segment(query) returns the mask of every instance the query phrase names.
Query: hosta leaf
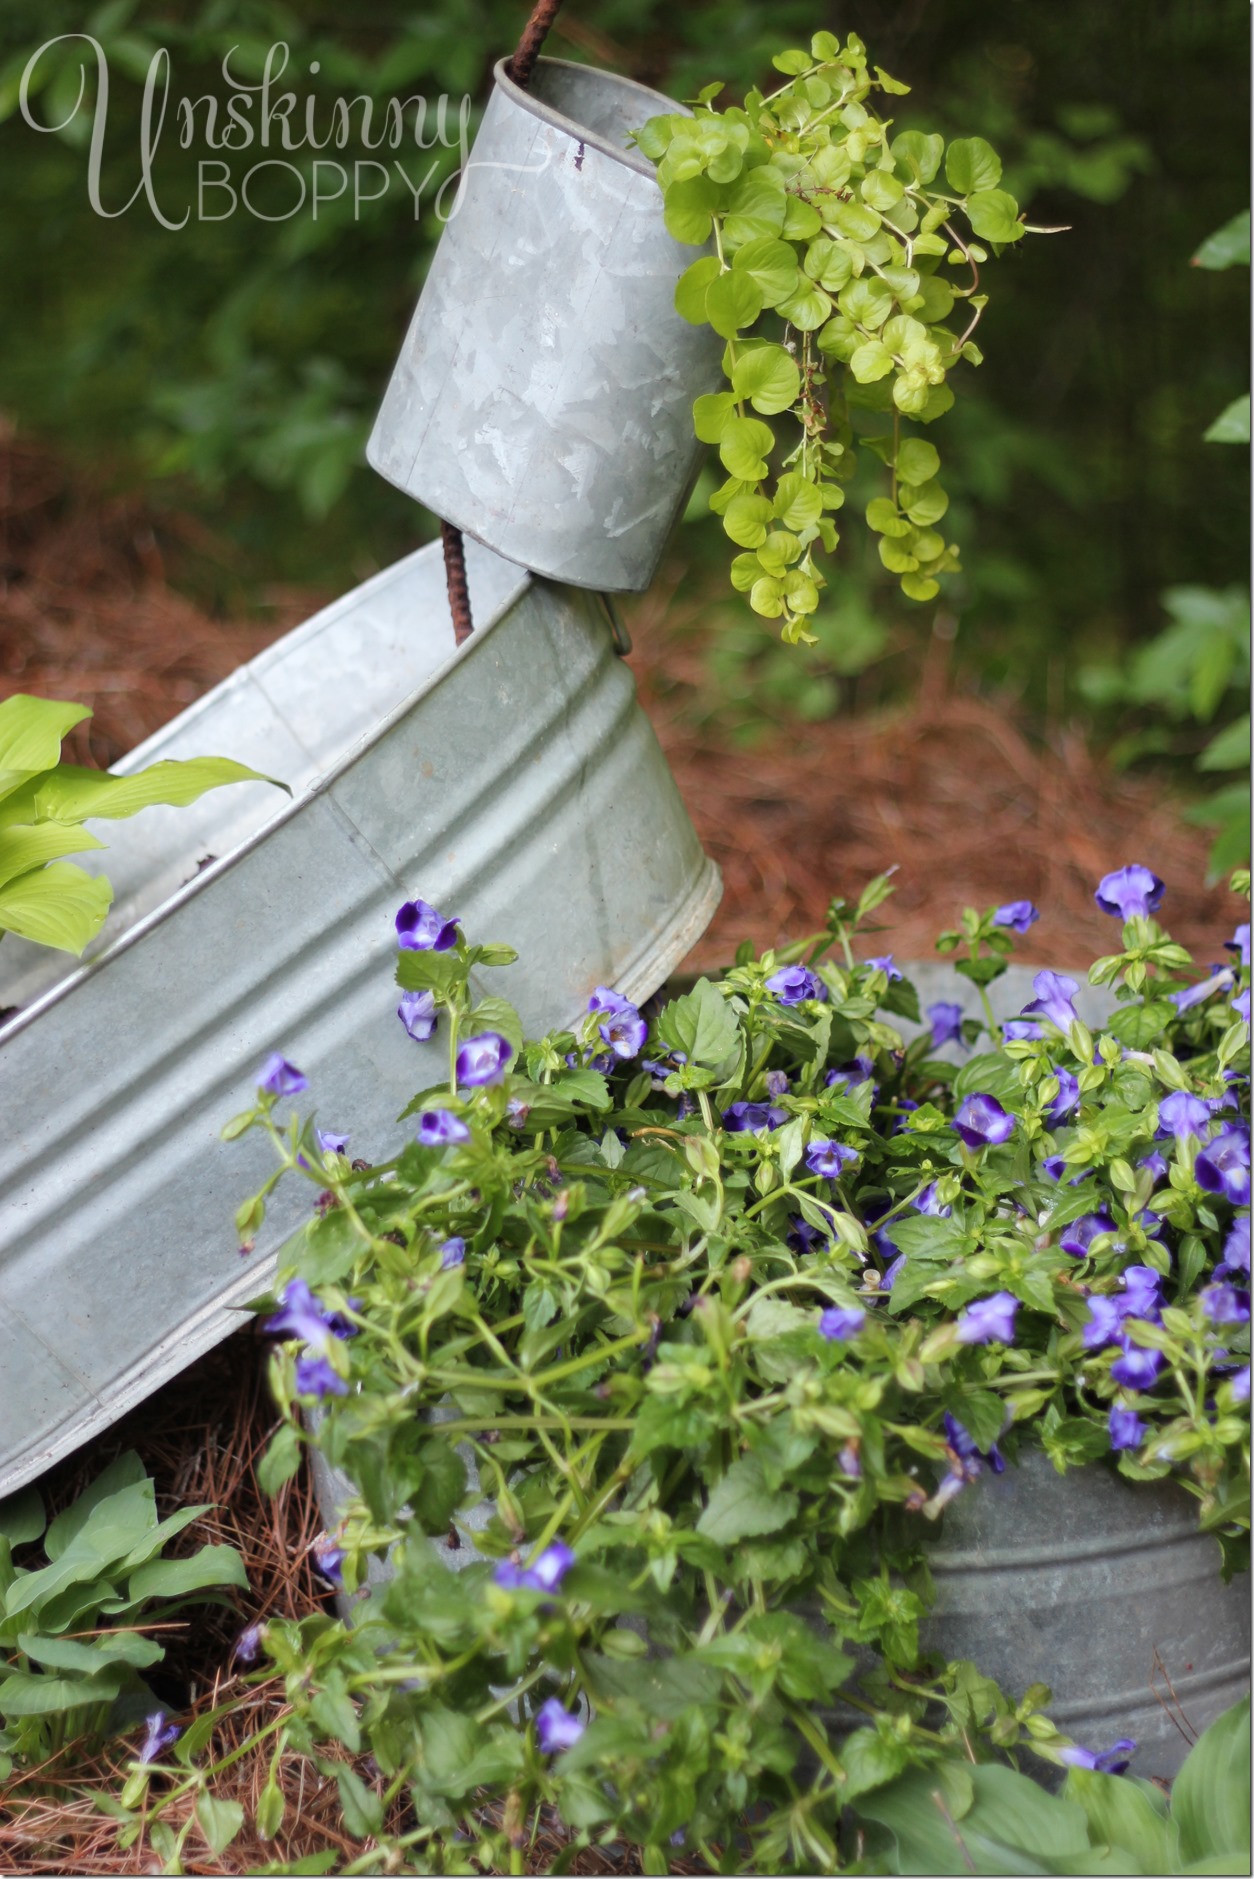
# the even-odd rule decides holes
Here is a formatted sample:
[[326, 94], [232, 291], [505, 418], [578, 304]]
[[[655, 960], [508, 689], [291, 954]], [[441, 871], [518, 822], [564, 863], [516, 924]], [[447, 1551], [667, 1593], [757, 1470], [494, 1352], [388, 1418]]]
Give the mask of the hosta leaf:
[[4, 796], [39, 772], [50, 770], [58, 763], [62, 740], [74, 726], [92, 716], [90, 708], [69, 702], [48, 700], [18, 693], [0, 703], [0, 796]]
[[130, 776], [115, 776], [105, 772], [66, 765], [41, 780], [34, 792], [35, 820], [82, 821], [97, 818], [123, 819], [154, 805], [187, 806], [209, 790], [233, 783], [257, 781], [291, 792], [286, 785], [231, 759], [209, 757], [184, 760], [164, 760]]
[[93, 877], [72, 863], [58, 862], [27, 874], [0, 889], [0, 931], [7, 930], [33, 942], [79, 955], [101, 928], [113, 898], [112, 887], [104, 877]]
[[105, 845], [95, 835], [75, 824], [49, 823], [0, 827], [0, 886], [4, 886], [30, 871], [70, 854], [99, 849]]

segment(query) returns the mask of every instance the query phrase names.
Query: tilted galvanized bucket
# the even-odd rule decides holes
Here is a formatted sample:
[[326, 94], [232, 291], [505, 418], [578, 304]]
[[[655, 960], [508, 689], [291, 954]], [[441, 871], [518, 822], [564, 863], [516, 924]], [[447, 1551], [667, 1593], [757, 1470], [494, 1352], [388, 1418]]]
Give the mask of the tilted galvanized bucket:
[[291, 783], [294, 802], [252, 783], [213, 793], [189, 810], [150, 810], [133, 822], [100, 825], [109, 848], [97, 859], [119, 890], [103, 953], [83, 967], [6, 939], [0, 949], [0, 1004], [26, 1007], [0, 1030], [0, 1495], [10, 1492], [131, 1407], [237, 1325], [239, 1306], [269, 1282], [278, 1246], [310, 1205], [304, 1194], [279, 1195], [250, 1256], [240, 1258], [231, 1224], [234, 1207], [273, 1170], [264, 1141], [219, 1142], [222, 1123], [251, 1100], [259, 1065], [277, 1049], [306, 1072], [321, 1125], [353, 1130], [353, 1153], [381, 1160], [407, 1139], [395, 1118], [411, 1094], [444, 1074], [443, 1044], [416, 1045], [398, 1022], [391, 975], [396, 907], [419, 893], [478, 936], [513, 943], [521, 960], [483, 983], [513, 1000], [533, 1033], [573, 1019], [599, 981], [641, 998], [656, 988], [701, 932], [718, 902], [719, 878], [698, 843], [597, 597], [538, 581], [470, 544], [466, 558], [478, 630], [454, 652], [439, 545], [421, 550], [340, 600], [273, 647], [135, 752], [125, 767], [204, 752], [232, 756]]
[[1195, 1737], [1250, 1686], [1250, 1594], [1245, 1575], [1223, 1585], [1217, 1540], [1197, 1529], [1196, 1501], [1173, 1482], [1130, 1482], [1103, 1465], [1091, 1465], [1059, 1475], [1043, 1451], [1029, 1450], [1000, 1476], [988, 1470], [946, 1508], [930, 1560], [938, 1598], [924, 1635], [926, 1644], [952, 1658], [968, 1658], [1016, 1698], [1037, 1681], [1053, 1688], [1052, 1717], [1077, 1741], [1100, 1752], [1125, 1735], [1139, 1743], [1132, 1769], [1141, 1776], [1175, 1775]]
[[677, 278], [700, 251], [670, 237], [652, 165], [625, 140], [651, 116], [683, 108], [633, 81], [562, 61], [539, 60], [527, 92], [512, 83], [502, 60], [456, 203], [440, 242], [366, 451], [373, 468], [435, 512], [495, 551], [551, 578], [605, 590], [646, 589], [696, 474], [701, 447], [693, 436], [691, 403], [720, 383], [721, 340], [679, 318], [672, 303]]

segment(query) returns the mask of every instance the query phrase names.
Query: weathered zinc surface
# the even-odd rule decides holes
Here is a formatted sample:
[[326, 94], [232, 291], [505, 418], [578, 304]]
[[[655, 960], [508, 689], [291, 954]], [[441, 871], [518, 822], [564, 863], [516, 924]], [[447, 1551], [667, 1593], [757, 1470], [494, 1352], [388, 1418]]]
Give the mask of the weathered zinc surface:
[[676, 281], [698, 252], [669, 236], [652, 165], [626, 142], [650, 116], [680, 109], [674, 102], [631, 81], [561, 61], [540, 60], [527, 92], [517, 88], [498, 64], [495, 87], [470, 157], [457, 206], [443, 234], [366, 452], [375, 469], [441, 516], [503, 555], [552, 578], [607, 590], [646, 589], [696, 473], [700, 451], [692, 426], [692, 400], [720, 384], [721, 340], [681, 319], [672, 305]]
[[6, 940], [0, 952], [0, 1004], [25, 1007], [0, 1030], [0, 1492], [10, 1492], [143, 1398], [233, 1328], [243, 1302], [266, 1286], [280, 1243], [308, 1202], [281, 1194], [248, 1256], [240, 1257], [231, 1216], [273, 1166], [263, 1141], [219, 1142], [221, 1125], [251, 1100], [259, 1065], [277, 1049], [306, 1072], [321, 1125], [352, 1131], [352, 1152], [379, 1161], [407, 1139], [397, 1114], [415, 1090], [447, 1074], [441, 1043], [414, 1044], [395, 1017], [394, 911], [417, 894], [462, 920], [469, 934], [513, 943], [520, 962], [486, 976], [536, 1030], [573, 1018], [599, 981], [639, 998], [654, 990], [706, 925], [719, 893], [595, 596], [546, 584], [470, 544], [467, 559], [477, 630], [460, 652], [454, 649], [439, 546], [414, 554], [320, 613], [135, 752], [127, 765], [200, 753], [231, 755], [291, 784], [291, 803], [262, 784], [215, 792], [193, 807], [101, 826], [108, 848], [98, 859], [119, 890], [103, 953], [82, 967]]

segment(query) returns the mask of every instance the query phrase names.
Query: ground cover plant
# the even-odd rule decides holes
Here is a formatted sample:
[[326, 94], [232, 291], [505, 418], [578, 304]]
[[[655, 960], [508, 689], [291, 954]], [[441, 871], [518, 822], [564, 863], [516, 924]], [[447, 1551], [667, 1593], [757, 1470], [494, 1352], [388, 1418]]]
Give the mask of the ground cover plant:
[[[361, 1490], [316, 1554], [327, 1583], [352, 1594], [372, 1557], [390, 1554], [396, 1577], [354, 1605], [351, 1626], [324, 1615], [271, 1624], [247, 1643], [285, 1677], [290, 1707], [276, 1750], [307, 1756], [338, 1786], [347, 1828], [366, 1842], [359, 1871], [381, 1856], [423, 1870], [517, 1869], [545, 1808], [558, 1808], [572, 1845], [625, 1839], [654, 1871], [689, 1857], [719, 1870], [827, 1870], [858, 1861], [917, 1774], [975, 1759], [951, 1797], [964, 1816], [1021, 1763], [1072, 1762], [1100, 1775], [1130, 1755], [1128, 1744], [1071, 1744], [1051, 1723], [1044, 1688], [1010, 1701], [972, 1667], [927, 1655], [927, 1522], [1029, 1442], [1061, 1468], [1105, 1459], [1134, 1481], [1177, 1478], [1232, 1572], [1247, 1556], [1249, 1135], [1235, 1104], [1248, 1072], [1248, 925], [1232, 936], [1232, 960], [1200, 977], [1154, 919], [1163, 884], [1133, 864], [1104, 877], [1097, 894], [1122, 936], [1092, 975], [1118, 989], [1118, 1009], [1096, 1037], [1074, 1015], [1075, 981], [1046, 970], [1021, 1018], [999, 1027], [982, 999], [1036, 908], [1012, 900], [947, 934], [983, 1015], [933, 1005], [913, 1043], [896, 1028], [916, 1007], [890, 956], [857, 956], [888, 882], [832, 906], [827, 931], [644, 1013], [603, 987], [577, 1031], [526, 1043], [509, 1007], [470, 983], [510, 949], [466, 943], [456, 923], [417, 900], [398, 914], [400, 1023], [447, 1046], [448, 1079], [414, 1098], [412, 1143], [393, 1162], [354, 1166], [339, 1128], [277, 1115], [305, 1079], [281, 1057], [266, 1066], [257, 1106], [230, 1125], [273, 1134], [279, 1179], [307, 1178], [318, 1196], [266, 1311], [286, 1419], [264, 1464], [271, 1487], [291, 1477], [312, 1438]], [[481, 1563], [451, 1572], [442, 1557], [478, 1503]], [[264, 1193], [239, 1210], [245, 1241], [263, 1216]], [[373, 1756], [375, 1784], [343, 1761], [344, 1748]], [[1042, 1872], [1077, 1849], [1036, 1842]], [[959, 1065], [935, 1055], [946, 1037], [968, 1047]]]

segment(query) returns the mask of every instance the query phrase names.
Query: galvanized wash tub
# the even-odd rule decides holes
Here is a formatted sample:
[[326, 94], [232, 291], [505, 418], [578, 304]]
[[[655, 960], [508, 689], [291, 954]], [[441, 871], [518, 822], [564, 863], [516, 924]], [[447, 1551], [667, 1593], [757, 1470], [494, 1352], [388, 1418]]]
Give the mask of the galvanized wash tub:
[[502, 60], [453, 213], [445, 228], [366, 451], [373, 468], [443, 518], [508, 558], [553, 578], [605, 590], [644, 590], [696, 474], [701, 449], [692, 432], [691, 403], [721, 383], [721, 340], [685, 322], [673, 309], [675, 282], [700, 250], [676, 242], [667, 232], [653, 166], [625, 140], [651, 116], [683, 108], [633, 81], [563, 61], [541, 59], [525, 92], [513, 83]]
[[704, 929], [720, 894], [717, 870], [703, 855], [596, 596], [539, 581], [471, 544], [466, 559], [478, 630], [454, 652], [439, 545], [417, 552], [318, 614], [133, 753], [125, 767], [198, 753], [230, 754], [290, 783], [294, 801], [251, 783], [99, 830], [109, 847], [98, 859], [118, 890], [102, 953], [83, 966], [6, 939], [0, 949], [0, 1004], [25, 1008], [0, 1029], [0, 1492], [10, 1493], [147, 1395], [240, 1323], [239, 1306], [270, 1280], [278, 1247], [309, 1203], [281, 1192], [250, 1256], [240, 1258], [231, 1224], [234, 1207], [274, 1166], [263, 1141], [219, 1142], [222, 1123], [251, 1099], [259, 1065], [278, 1049], [306, 1073], [322, 1125], [353, 1130], [353, 1152], [381, 1160], [407, 1138], [395, 1117], [414, 1091], [444, 1074], [443, 1046], [414, 1044], [397, 1020], [390, 974], [396, 906], [419, 893], [481, 937], [510, 941], [522, 957], [484, 982], [513, 1000], [533, 1032], [573, 1019], [598, 981], [640, 998], [655, 989]]

